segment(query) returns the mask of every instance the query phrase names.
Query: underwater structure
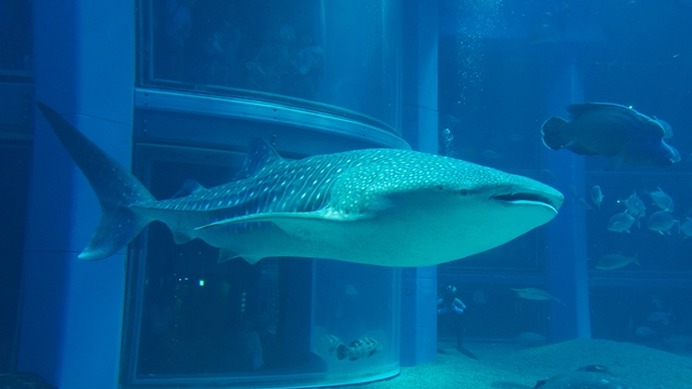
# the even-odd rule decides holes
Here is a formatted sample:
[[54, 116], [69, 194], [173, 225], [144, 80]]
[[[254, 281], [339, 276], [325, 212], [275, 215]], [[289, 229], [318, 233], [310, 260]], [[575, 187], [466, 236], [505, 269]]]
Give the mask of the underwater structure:
[[[400, 332], [409, 331], [411, 363], [434, 355], [434, 345], [421, 346], [415, 338], [435, 336], [434, 316], [426, 318], [414, 311], [405, 315], [426, 321], [401, 330], [401, 282], [407, 282], [417, 295], [435, 288], [434, 277], [422, 278], [418, 274], [435, 270], [407, 269], [409, 281], [403, 281], [399, 268], [366, 266], [313, 259], [265, 259], [253, 265], [239, 259], [218, 263], [218, 251], [197, 240], [180, 246], [169, 232], [154, 224], [127, 249], [103, 261], [76, 260], [76, 251], [100, 217], [95, 196], [63, 154], [55, 153], [55, 139], [38, 119], [33, 145], [32, 185], [24, 261], [21, 326], [16, 363], [20, 371], [34, 371], [59, 387], [228, 384], [255, 387], [305, 386], [361, 382], [395, 376], [401, 364]], [[208, 187], [237, 178], [252, 138], [269, 140], [282, 156], [294, 158], [372, 147], [410, 148], [400, 134], [404, 87], [402, 73], [417, 74], [417, 65], [407, 69], [400, 65], [402, 9], [386, 2], [353, 6], [345, 2], [326, 4], [313, 1], [265, 6], [216, 2], [203, 7], [186, 1], [150, 2], [104, 5], [78, 1], [66, 3], [36, 1], [33, 6], [31, 41], [33, 53], [31, 98], [50, 105], [124, 166], [129, 166], [157, 198], [177, 197], [190, 178]], [[354, 32], [348, 14], [360, 15], [362, 27]], [[434, 120], [434, 113], [410, 113], [421, 120]], [[433, 152], [437, 141], [433, 134], [427, 147]]]

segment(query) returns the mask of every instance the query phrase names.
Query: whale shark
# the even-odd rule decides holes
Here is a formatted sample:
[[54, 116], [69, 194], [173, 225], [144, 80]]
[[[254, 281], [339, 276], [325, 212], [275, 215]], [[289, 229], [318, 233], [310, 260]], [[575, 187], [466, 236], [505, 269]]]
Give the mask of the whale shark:
[[499, 246], [553, 219], [564, 200], [563, 194], [551, 187], [526, 177], [443, 156], [403, 149], [376, 148], [317, 155], [295, 160], [283, 159], [268, 142], [258, 139], [253, 141], [237, 178], [223, 185], [207, 188], [197, 184], [188, 184], [180, 195], [170, 199], [156, 200], [133, 174], [108, 155], [50, 107], [39, 102], [38, 106], [58, 139], [89, 182], [97, 196], [102, 210], [101, 219], [93, 235], [78, 258], [86, 260], [104, 259], [124, 248], [152, 221], [164, 222], [172, 232], [176, 244], [199, 239], [219, 249], [219, 261], [242, 258], [251, 263], [270, 257], [312, 257], [383, 266], [411, 267], [435, 265], [459, 259]]

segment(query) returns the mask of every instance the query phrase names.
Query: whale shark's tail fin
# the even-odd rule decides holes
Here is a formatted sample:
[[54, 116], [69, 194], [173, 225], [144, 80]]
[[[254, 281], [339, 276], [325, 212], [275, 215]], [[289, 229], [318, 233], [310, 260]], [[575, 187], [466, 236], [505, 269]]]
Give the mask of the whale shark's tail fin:
[[37, 102], [39, 108], [50, 124], [55, 134], [86, 177], [95, 192], [102, 207], [102, 216], [99, 224], [86, 247], [79, 256], [80, 259], [95, 260], [109, 257], [128, 244], [150, 221], [145, 216], [138, 214], [130, 207], [134, 204], [155, 200], [149, 192], [133, 174], [109, 156], [82, 134], [55, 111], [43, 103]]

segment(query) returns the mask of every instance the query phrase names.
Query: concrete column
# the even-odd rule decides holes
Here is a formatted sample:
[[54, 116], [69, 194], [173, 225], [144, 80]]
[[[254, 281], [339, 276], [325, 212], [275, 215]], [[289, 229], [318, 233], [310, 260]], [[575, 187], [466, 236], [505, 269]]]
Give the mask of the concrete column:
[[[403, 3], [403, 23], [405, 27], [403, 38], [403, 107], [402, 134], [414, 150], [436, 153], [438, 141], [438, 98], [437, 94], [438, 42], [438, 5], [437, 1]], [[437, 267], [402, 269], [401, 347], [401, 362], [404, 366], [430, 362], [435, 358], [437, 349]]]
[[[587, 250], [585, 210], [571, 201], [572, 194], [565, 193], [567, 199], [557, 218], [548, 224], [547, 271], [548, 286], [552, 294], [560, 297], [561, 303], [554, 302], [551, 307], [550, 324], [550, 341], [560, 341], [577, 338], [591, 338], [588, 284]], [[585, 183], [585, 158], [566, 151], [557, 152], [545, 149], [546, 166], [555, 173], [555, 182], [550, 183], [564, 191], [568, 188], [575, 188], [579, 194]], [[546, 118], [555, 115], [564, 115], [566, 105], [584, 100], [577, 66], [573, 64], [566, 64], [554, 81], [555, 89], [546, 96], [548, 102]]]
[[[118, 382], [125, 282], [125, 252], [106, 260], [93, 262], [79, 261], [76, 256], [84, 248], [100, 217], [99, 205], [89, 185], [63, 150], [38, 112], [35, 118], [34, 151], [22, 289], [23, 296], [18, 369], [38, 373], [60, 388], [117, 388]], [[98, 2], [87, 0], [35, 0], [33, 12], [35, 97], [53, 107], [109, 154], [128, 167], [131, 161], [133, 97], [135, 62], [134, 2]]]

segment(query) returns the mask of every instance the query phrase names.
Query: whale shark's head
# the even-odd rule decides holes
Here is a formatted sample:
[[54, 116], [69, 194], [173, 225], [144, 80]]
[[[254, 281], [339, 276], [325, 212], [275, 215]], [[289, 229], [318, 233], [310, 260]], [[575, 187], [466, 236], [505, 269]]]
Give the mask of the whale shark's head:
[[[465, 257], [498, 246], [543, 224], [555, 217], [564, 200], [563, 194], [551, 187], [529, 178], [455, 159], [403, 150], [387, 150], [380, 156], [371, 157], [370, 162], [348, 170], [338, 181], [333, 190], [332, 213], [345, 215], [345, 219], [363, 219], [363, 225], [370, 221], [376, 225], [377, 239], [390, 239], [391, 245], [373, 244], [368, 246], [383, 248], [377, 252], [370, 250], [371, 255], [360, 253], [361, 257], [373, 257], [368, 263], [403, 266], [420, 266], [437, 264]], [[374, 258], [391, 258], [392, 264], [387, 260]], [[367, 242], [367, 237], [363, 236], [361, 242]]]
[[[449, 228], [457, 226], [456, 236], [460, 241], [459, 246], [450, 248], [459, 252], [464, 256], [471, 255], [503, 244], [553, 219], [563, 203], [564, 197], [560, 192], [549, 186], [523, 176], [510, 174], [481, 166], [469, 167], [469, 174], [475, 175], [476, 179], [461, 181], [448, 187], [448, 213], [450, 217], [442, 218]], [[465, 229], [464, 224], [474, 227]]]

